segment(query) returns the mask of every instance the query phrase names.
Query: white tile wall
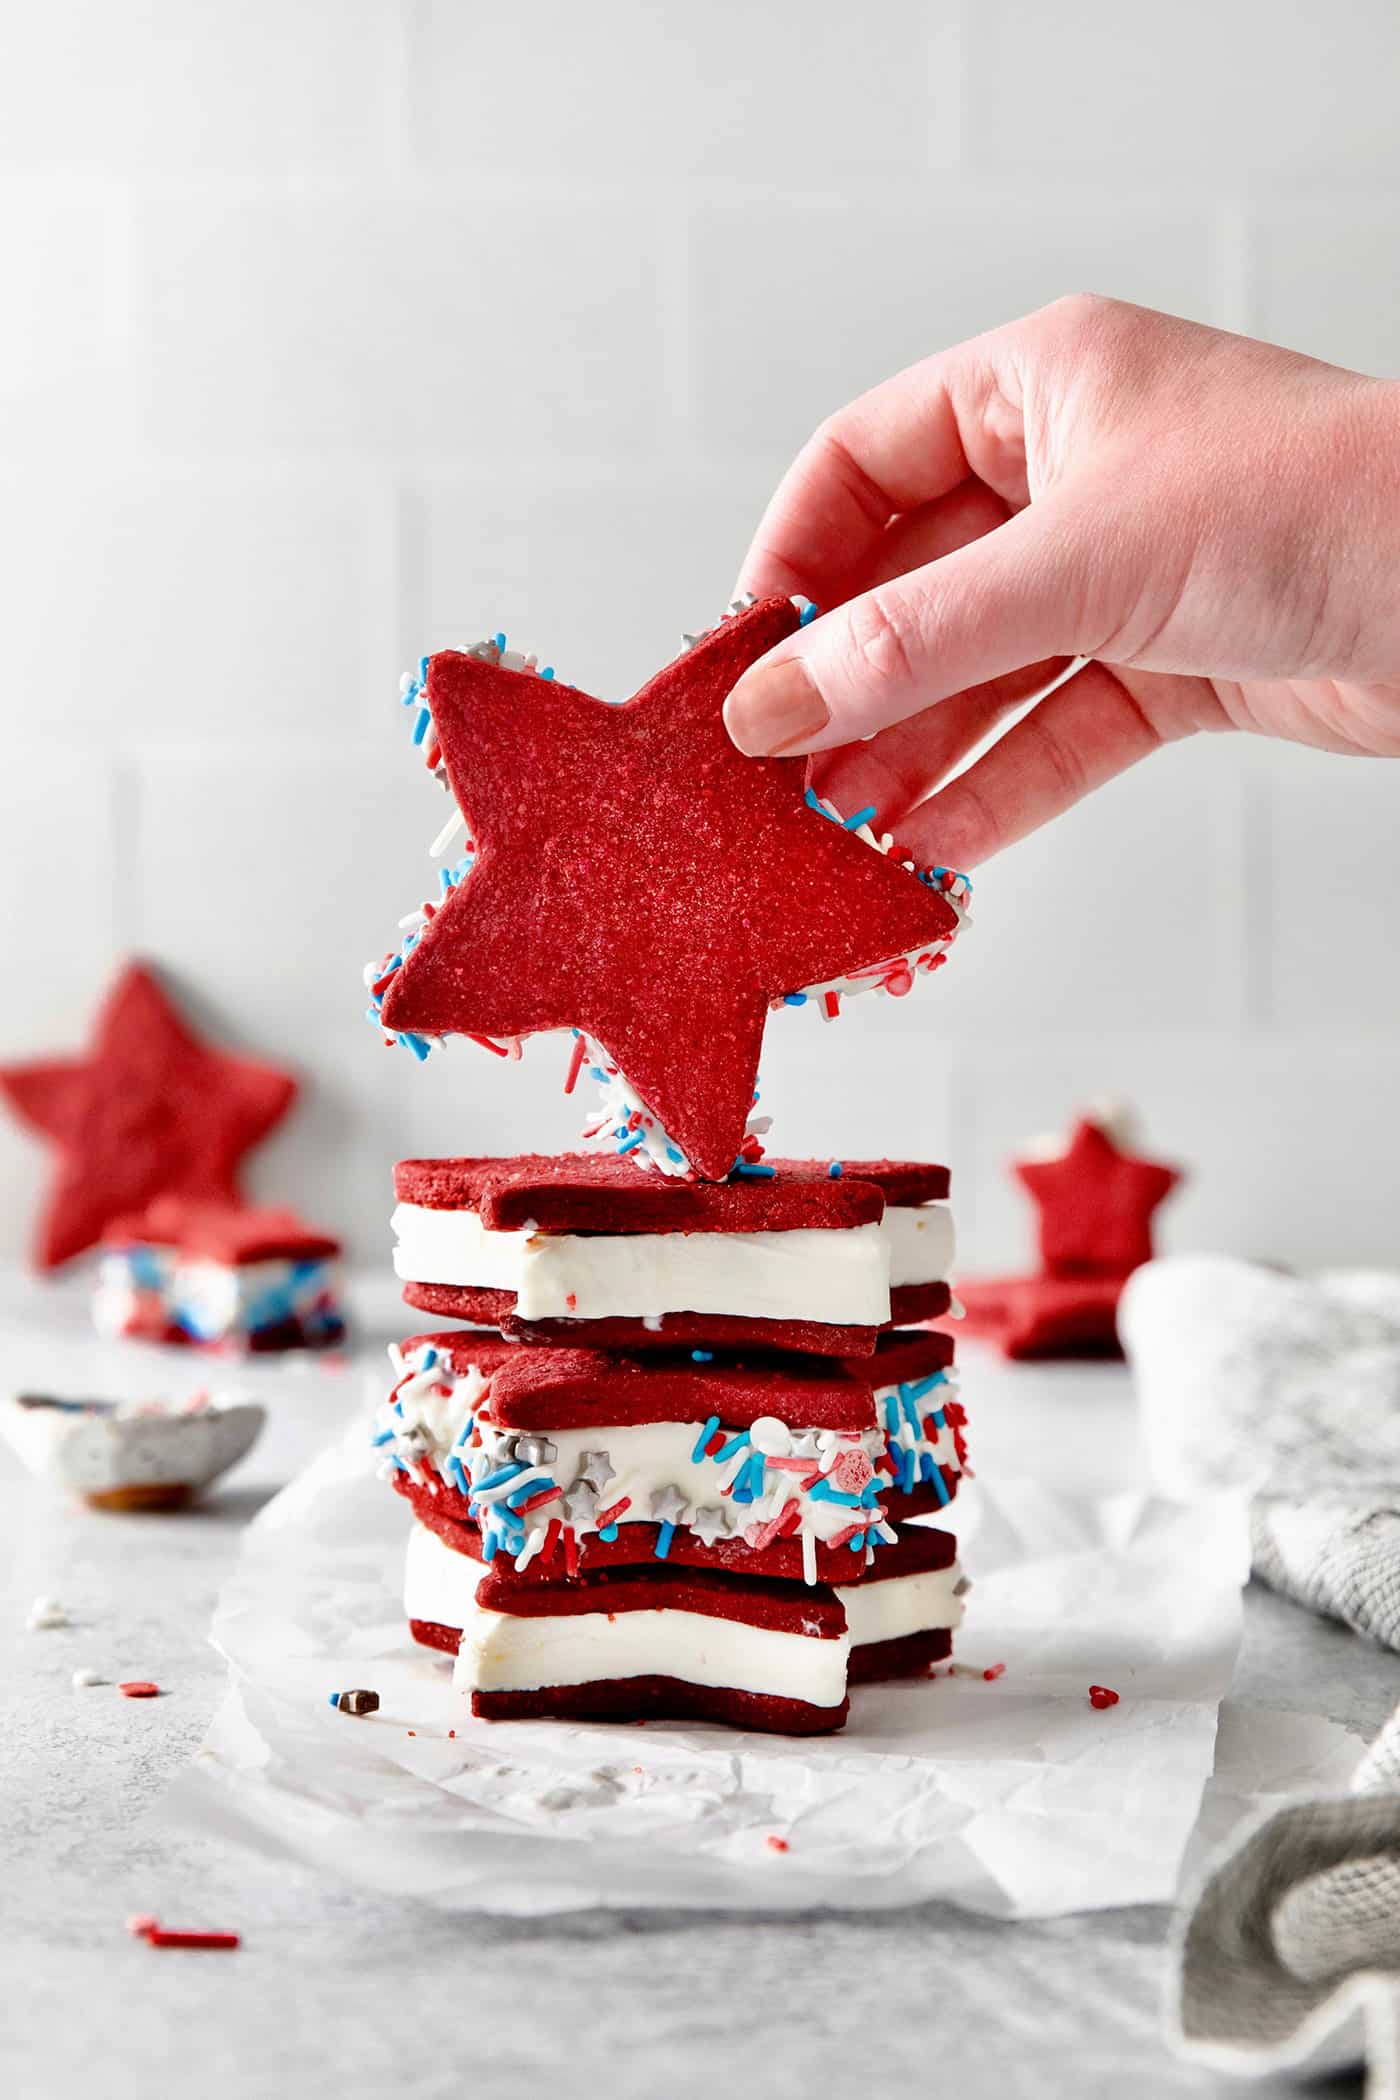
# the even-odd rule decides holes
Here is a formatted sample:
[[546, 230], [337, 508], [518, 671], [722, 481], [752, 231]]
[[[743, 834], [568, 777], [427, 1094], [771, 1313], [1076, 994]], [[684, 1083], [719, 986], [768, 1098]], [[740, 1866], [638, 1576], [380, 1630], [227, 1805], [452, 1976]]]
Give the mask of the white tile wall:
[[[134, 946], [162, 960], [209, 1024], [304, 1071], [307, 1103], [259, 1160], [258, 1183], [382, 1246], [388, 1165], [402, 1152], [565, 1143], [575, 1126], [558, 1045], [537, 1045], [513, 1071], [465, 1047], [418, 1068], [363, 1026], [359, 968], [421, 888], [441, 805], [407, 749], [394, 696], [398, 669], [426, 648], [503, 626], [600, 691], [628, 692], [724, 597], [771, 480], [819, 416], [905, 360], [1080, 286], [1263, 332], [1365, 368], [1400, 370], [1391, 267], [1400, 220], [1400, 18], [1387, 0], [1188, 0], [1156, 13], [1095, 0], [890, 0], [863, 12], [788, 0], [719, 0], [706, 10], [540, 0], [489, 8], [436, 0], [0, 0], [0, 939], [11, 962], [0, 1055], [75, 1045], [104, 975]], [[970, 1261], [1008, 1258], [1025, 1225], [1000, 1163], [1020, 1139], [1103, 1090], [1135, 1092], [1163, 1151], [1196, 1163], [1168, 1236], [1298, 1260], [1395, 1257], [1400, 1180], [1393, 1074], [1400, 1067], [1398, 771], [1225, 740], [1166, 754], [983, 872], [966, 949], [939, 981], [902, 1004], [867, 1001], [830, 1029], [799, 1013], [775, 1021], [763, 1089], [790, 1150], [947, 1152], [956, 1168]], [[43, 1161], [22, 1135], [0, 1124], [0, 1255], [18, 1247]]]

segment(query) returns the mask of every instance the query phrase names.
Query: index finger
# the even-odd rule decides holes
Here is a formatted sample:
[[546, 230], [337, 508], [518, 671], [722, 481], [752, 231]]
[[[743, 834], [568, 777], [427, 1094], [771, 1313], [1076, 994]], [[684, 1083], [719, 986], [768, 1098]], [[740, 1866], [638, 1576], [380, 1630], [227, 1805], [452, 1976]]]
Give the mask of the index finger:
[[913, 365], [853, 401], [821, 425], [783, 477], [762, 518], [740, 572], [739, 589], [756, 595], [801, 593], [828, 609], [848, 596], [844, 581], [871, 559], [876, 544], [892, 519], [944, 496], [974, 474], [1015, 504], [1026, 501], [1024, 448], [1017, 404], [1010, 399], [1000, 351], [1006, 331], [995, 331]]

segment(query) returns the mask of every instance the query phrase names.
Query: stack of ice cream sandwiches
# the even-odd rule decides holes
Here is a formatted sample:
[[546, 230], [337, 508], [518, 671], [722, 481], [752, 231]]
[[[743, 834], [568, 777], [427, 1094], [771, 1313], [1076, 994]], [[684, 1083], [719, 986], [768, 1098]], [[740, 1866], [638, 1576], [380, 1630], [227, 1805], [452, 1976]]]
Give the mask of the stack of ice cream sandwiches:
[[416, 1640], [455, 1654], [455, 1695], [478, 1717], [703, 1718], [798, 1735], [840, 1728], [852, 1683], [923, 1672], [949, 1655], [965, 1589], [951, 1534], [928, 1522], [953, 1499], [965, 1467], [964, 1416], [954, 1390], [952, 1339], [928, 1324], [948, 1312], [953, 1239], [945, 1168], [897, 1162], [763, 1161], [720, 1183], [642, 1176], [625, 1158], [577, 1155], [403, 1161], [396, 1170], [396, 1266], [408, 1304], [454, 1328], [419, 1334], [391, 1351], [395, 1381], [374, 1429], [389, 1476], [412, 1510], [404, 1604]]

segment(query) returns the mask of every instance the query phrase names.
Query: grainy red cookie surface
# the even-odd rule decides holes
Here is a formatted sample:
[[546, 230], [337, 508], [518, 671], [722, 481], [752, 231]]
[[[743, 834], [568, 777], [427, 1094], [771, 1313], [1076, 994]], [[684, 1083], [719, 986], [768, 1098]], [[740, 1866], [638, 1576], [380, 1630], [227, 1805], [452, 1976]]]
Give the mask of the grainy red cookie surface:
[[847, 1680], [852, 1685], [926, 1675], [931, 1666], [951, 1656], [953, 1636], [949, 1629], [932, 1629], [878, 1642], [853, 1645], [848, 1661]]
[[600, 1721], [709, 1720], [744, 1729], [794, 1736], [836, 1732], [843, 1727], [850, 1711], [848, 1698], [837, 1707], [818, 1707], [802, 1701], [723, 1688], [699, 1686], [662, 1676], [641, 1676], [525, 1691], [472, 1692], [471, 1709], [474, 1717], [500, 1720], [544, 1718]]
[[1046, 1275], [1126, 1274], [1152, 1257], [1151, 1215], [1180, 1180], [1178, 1169], [1128, 1153], [1098, 1123], [1082, 1118], [1075, 1126], [1065, 1152], [1056, 1158], [1015, 1160], [1012, 1170], [1037, 1204], [1042, 1264]]
[[488, 1230], [513, 1231], [527, 1227], [549, 1233], [757, 1232], [806, 1228], [844, 1229], [879, 1220], [886, 1201], [877, 1182], [852, 1176], [831, 1177], [824, 1162], [775, 1162], [775, 1175], [718, 1182], [695, 1182], [665, 1177], [612, 1154], [567, 1154], [490, 1159], [401, 1161], [393, 1172], [397, 1198], [429, 1208], [472, 1209]]
[[944, 897], [805, 803], [806, 760], [743, 758], [724, 731], [722, 703], [743, 671], [799, 624], [791, 600], [773, 597], [722, 623], [619, 707], [562, 685], [452, 651], [431, 658], [425, 695], [450, 783], [474, 839], [474, 869], [446, 898], [385, 991], [381, 1016], [388, 1030], [508, 1037], [577, 1025], [604, 1048], [704, 1179], [724, 1181], [746, 1132], [767, 1009], [782, 995], [947, 939], [958, 921]]
[[475, 1600], [480, 1607], [516, 1617], [544, 1617], [665, 1610], [679, 1611], [816, 1640], [838, 1640], [846, 1633], [844, 1610], [830, 1589], [821, 1585], [806, 1587], [749, 1574], [655, 1563], [643, 1570], [633, 1567], [605, 1567], [575, 1580], [533, 1581], [495, 1563], [478, 1584]]
[[148, 968], [131, 962], [102, 1002], [86, 1054], [0, 1067], [0, 1091], [18, 1117], [51, 1142], [57, 1155], [54, 1176], [37, 1225], [33, 1246], [35, 1266], [50, 1269], [96, 1243], [111, 1222], [166, 1193], [223, 1203], [236, 1203], [242, 1157], [274, 1127], [295, 1099], [296, 1083], [286, 1071], [215, 1049], [192, 1033]]
[[1123, 1355], [1116, 1328], [1116, 1309], [1127, 1278], [1121, 1275], [1070, 1277], [1035, 1276], [959, 1282], [969, 1336], [992, 1343], [1007, 1358], [1020, 1361], [1065, 1359], [1118, 1360]]
[[334, 1257], [340, 1250], [338, 1241], [307, 1226], [294, 1211], [285, 1207], [247, 1208], [172, 1195], [159, 1197], [140, 1212], [116, 1219], [102, 1237], [108, 1245], [156, 1245], [232, 1266], [272, 1259], [308, 1260]]

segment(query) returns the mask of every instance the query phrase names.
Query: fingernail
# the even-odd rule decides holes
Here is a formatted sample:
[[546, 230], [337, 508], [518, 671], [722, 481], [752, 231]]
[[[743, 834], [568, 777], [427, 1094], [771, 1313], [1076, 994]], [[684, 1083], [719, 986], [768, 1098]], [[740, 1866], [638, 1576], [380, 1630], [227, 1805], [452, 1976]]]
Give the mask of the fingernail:
[[760, 664], [740, 678], [725, 702], [724, 720], [732, 740], [743, 753], [753, 756], [779, 755], [823, 731], [831, 716], [804, 663], [798, 658], [771, 664]]

